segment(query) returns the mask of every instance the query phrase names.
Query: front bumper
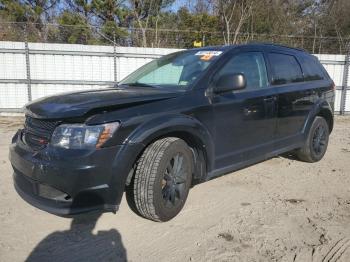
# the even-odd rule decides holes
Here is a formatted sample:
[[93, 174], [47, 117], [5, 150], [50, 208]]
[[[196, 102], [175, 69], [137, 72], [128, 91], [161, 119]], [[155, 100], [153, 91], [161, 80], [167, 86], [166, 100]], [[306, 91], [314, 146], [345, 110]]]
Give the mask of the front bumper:
[[24, 144], [20, 138], [20, 130], [15, 136], [10, 147], [10, 161], [14, 170], [14, 186], [19, 195], [30, 204], [38, 208], [51, 213], [62, 216], [67, 216], [94, 211], [111, 212], [116, 212], [120, 203], [128, 174], [137, 155], [141, 145], [121, 145], [94, 150], [70, 150], [58, 148], [54, 148], [49, 145], [44, 149], [37, 152], [33, 151]]

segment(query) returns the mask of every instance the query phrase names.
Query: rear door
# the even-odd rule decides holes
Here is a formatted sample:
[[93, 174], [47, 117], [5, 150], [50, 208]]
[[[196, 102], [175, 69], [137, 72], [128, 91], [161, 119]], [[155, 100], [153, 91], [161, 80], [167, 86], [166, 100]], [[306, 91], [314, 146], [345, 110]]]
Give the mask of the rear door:
[[214, 76], [214, 81], [224, 74], [244, 73], [247, 83], [246, 89], [237, 91], [223, 93], [214, 95], [212, 101], [214, 110], [215, 122], [215, 150], [216, 156], [215, 165], [216, 169], [221, 169], [229, 167], [239, 163], [244, 163], [256, 158], [264, 157], [265, 154], [273, 150], [273, 144], [277, 113], [276, 106], [276, 93], [275, 89], [269, 86], [266, 64], [263, 52], [253, 51], [246, 51], [232, 54], [230, 58]]
[[275, 145], [276, 149], [280, 149], [288, 147], [294, 147], [298, 144], [302, 143], [303, 139], [302, 132], [304, 124], [309, 113], [313, 106], [316, 96], [315, 86], [310, 83], [312, 82], [304, 82], [304, 77], [300, 62], [295, 55], [281, 52], [270, 52], [268, 55], [269, 62], [272, 74], [272, 84], [278, 92], [278, 111], [277, 122], [276, 143]]

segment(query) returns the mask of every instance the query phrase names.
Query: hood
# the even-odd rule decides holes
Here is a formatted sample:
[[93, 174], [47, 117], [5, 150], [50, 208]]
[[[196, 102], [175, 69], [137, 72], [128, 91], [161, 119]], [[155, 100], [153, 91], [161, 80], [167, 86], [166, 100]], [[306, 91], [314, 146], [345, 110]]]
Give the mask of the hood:
[[25, 107], [25, 113], [35, 118], [58, 119], [80, 117], [87, 115], [91, 111], [110, 110], [148, 103], [161, 100], [169, 99], [178, 96], [184, 92], [180, 90], [172, 90], [159, 88], [145, 87], [132, 87], [128, 88], [119, 88], [101, 89], [75, 92], [56, 95], [42, 98], [29, 103]]

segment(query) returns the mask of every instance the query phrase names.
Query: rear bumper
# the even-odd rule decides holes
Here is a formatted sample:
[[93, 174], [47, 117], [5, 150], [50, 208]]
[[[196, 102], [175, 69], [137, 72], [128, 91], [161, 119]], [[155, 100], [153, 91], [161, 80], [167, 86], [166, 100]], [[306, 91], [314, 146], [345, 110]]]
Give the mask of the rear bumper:
[[138, 150], [140, 150], [141, 145], [121, 145], [95, 150], [70, 150], [48, 147], [38, 152], [31, 151], [21, 140], [17, 134], [14, 138], [10, 148], [10, 161], [13, 167], [14, 171], [13, 179], [15, 188], [19, 195], [26, 201], [32, 205], [47, 212], [62, 216], [67, 216], [94, 211], [111, 212], [116, 212], [120, 203], [124, 189], [127, 176], [137, 155]]

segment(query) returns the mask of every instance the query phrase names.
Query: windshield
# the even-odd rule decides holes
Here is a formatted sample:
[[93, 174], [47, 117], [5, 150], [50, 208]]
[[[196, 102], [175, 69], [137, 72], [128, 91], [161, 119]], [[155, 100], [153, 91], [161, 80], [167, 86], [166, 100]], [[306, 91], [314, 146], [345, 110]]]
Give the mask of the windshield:
[[187, 89], [195, 80], [199, 78], [208, 67], [212, 63], [221, 55], [222, 51], [213, 51], [209, 50], [207, 51], [189, 50], [170, 54], [155, 60], [143, 66], [128, 76], [118, 84], [121, 85], [140, 86], [165, 87], [183, 89]]

